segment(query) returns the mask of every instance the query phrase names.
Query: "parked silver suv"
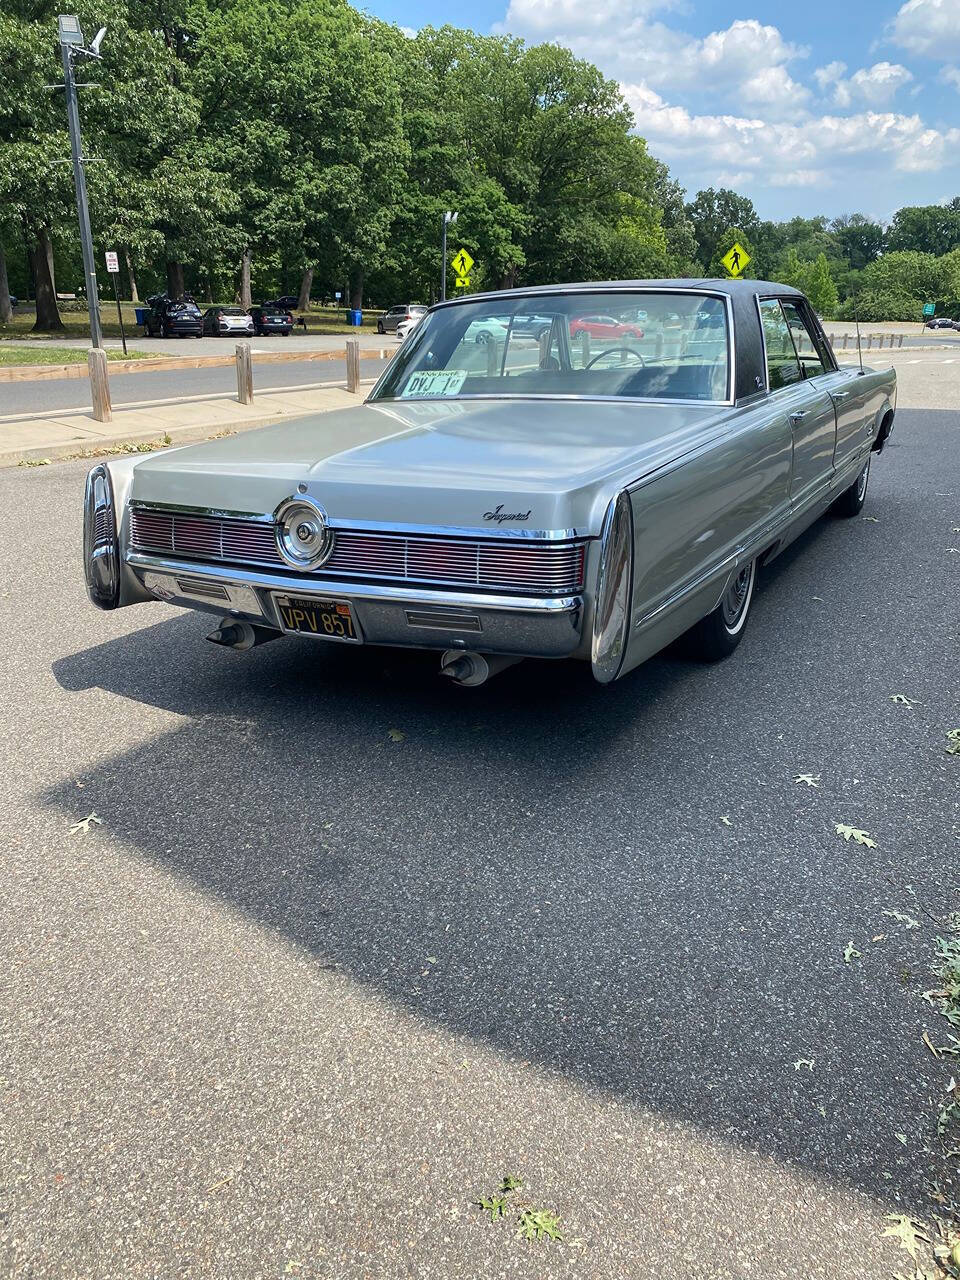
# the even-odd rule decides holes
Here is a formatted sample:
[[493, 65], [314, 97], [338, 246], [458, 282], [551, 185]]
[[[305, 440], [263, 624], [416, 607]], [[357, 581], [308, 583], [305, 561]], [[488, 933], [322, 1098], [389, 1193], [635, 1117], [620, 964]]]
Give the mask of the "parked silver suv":
[[402, 321], [415, 317], [420, 317], [427, 312], [428, 308], [420, 304], [401, 304], [391, 308], [380, 315], [377, 322], [377, 330], [379, 334], [396, 332], [397, 327]]

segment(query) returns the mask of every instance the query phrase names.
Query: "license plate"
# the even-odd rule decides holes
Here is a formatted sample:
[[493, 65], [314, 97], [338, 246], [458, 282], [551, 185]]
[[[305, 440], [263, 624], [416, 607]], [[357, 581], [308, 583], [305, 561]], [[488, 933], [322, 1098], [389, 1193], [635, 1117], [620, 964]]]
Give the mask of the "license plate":
[[343, 642], [360, 642], [354, 623], [350, 606], [346, 601], [285, 596], [274, 596], [284, 630]]

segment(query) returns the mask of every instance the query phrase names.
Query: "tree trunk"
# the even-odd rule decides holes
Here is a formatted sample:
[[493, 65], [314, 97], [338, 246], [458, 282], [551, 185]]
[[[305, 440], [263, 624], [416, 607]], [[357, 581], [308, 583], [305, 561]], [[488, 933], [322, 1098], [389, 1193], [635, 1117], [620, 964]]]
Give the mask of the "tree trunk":
[[243, 250], [240, 267], [240, 300], [239, 305], [245, 309], [249, 309], [252, 305], [251, 280], [251, 272], [252, 252], [249, 246]]
[[185, 292], [183, 265], [180, 261], [168, 260], [166, 264], [167, 286], [167, 292], [169, 297], [174, 300], [183, 297]]
[[0, 243], [0, 323], [7, 324], [12, 317], [13, 312], [10, 298], [8, 278], [4, 246]]
[[503, 275], [498, 287], [501, 290], [514, 289], [516, 280], [517, 267], [513, 265], [507, 273]]
[[129, 250], [130, 249], [124, 248], [124, 257], [129, 279], [131, 294], [131, 299], [133, 303], [138, 303], [139, 299], [138, 288], [134, 269]]
[[297, 305], [297, 309], [302, 312], [308, 309], [314, 273], [314, 267], [309, 267], [304, 272], [301, 281]]
[[364, 281], [364, 272], [363, 268], [358, 268], [351, 285], [350, 302], [351, 309], [362, 309]]
[[64, 326], [58, 310], [54, 283], [51, 277], [50, 266], [51, 254], [49, 233], [46, 228], [41, 228], [37, 236], [36, 245], [31, 251], [31, 255], [36, 287], [36, 321], [34, 327], [34, 331], [64, 330]]
[[43, 231], [43, 239], [45, 242], [45, 251], [49, 274], [50, 284], [56, 299], [56, 286], [54, 256], [52, 241], [46, 230]]

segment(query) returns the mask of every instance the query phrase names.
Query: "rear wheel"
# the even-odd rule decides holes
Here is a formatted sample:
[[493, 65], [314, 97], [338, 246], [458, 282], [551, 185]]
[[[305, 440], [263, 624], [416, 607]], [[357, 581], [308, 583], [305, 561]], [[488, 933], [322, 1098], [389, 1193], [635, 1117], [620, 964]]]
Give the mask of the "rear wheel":
[[377, 326], [377, 330], [378, 334], [383, 335], [385, 331], [382, 321], [378, 321]]
[[857, 515], [863, 507], [868, 485], [872, 454], [867, 460], [854, 483], [840, 495], [833, 505], [832, 510], [836, 515], [845, 518], [851, 518]]
[[758, 561], [754, 559], [734, 573], [729, 580], [720, 602], [714, 610], [694, 626], [688, 634], [689, 647], [693, 655], [704, 661], [715, 662], [729, 656], [739, 644], [747, 624], [755, 588]]

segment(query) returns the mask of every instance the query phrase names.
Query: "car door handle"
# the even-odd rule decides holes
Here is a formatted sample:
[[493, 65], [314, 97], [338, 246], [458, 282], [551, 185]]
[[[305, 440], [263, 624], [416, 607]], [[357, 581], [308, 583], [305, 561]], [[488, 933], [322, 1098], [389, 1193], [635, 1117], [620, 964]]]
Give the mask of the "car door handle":
[[807, 415], [807, 410], [798, 410], [789, 414], [789, 416], [791, 423], [796, 424], [802, 421]]
[[846, 391], [835, 391], [830, 393], [834, 400], [844, 400], [850, 396], [850, 392]]

